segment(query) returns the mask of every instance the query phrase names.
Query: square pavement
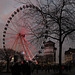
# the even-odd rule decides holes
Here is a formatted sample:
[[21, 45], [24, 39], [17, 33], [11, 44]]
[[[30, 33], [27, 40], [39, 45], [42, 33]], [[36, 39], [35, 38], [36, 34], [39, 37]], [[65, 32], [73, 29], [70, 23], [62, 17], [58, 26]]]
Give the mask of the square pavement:
[[[52, 71], [48, 73], [49, 72], [41, 71], [39, 70], [37, 74], [35, 70], [33, 74], [30, 75], [58, 75]], [[65, 72], [64, 70], [64, 75], [75, 75], [75, 68], [70, 71], [72, 72]], [[0, 73], [0, 75], [13, 75], [11, 73], [7, 73], [3, 72], [4, 73]]]

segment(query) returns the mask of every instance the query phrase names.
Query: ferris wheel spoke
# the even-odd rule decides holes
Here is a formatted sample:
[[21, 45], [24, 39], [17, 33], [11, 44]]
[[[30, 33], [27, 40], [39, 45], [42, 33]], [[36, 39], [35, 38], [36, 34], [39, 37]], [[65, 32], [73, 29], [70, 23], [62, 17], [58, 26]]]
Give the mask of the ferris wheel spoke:
[[29, 32], [31, 32], [31, 31], [28, 25], [25, 27], [24, 25], [25, 30]]
[[[41, 14], [39, 15], [38, 14], [34, 14], [34, 13], [36, 13], [36, 11], [34, 13], [32, 13], [32, 15], [29, 15], [29, 17], [28, 18], [33, 19], [34, 18], [34, 16], [38, 15], [38, 16], [41, 16]], [[31, 13], [31, 12], [30, 12]], [[34, 15], [33, 15], [34, 14]], [[36, 18], [37, 18], [37, 17]], [[39, 17], [38, 17], [39, 18]]]
[[31, 31], [33, 31], [29, 23], [28, 25]]
[[[31, 30], [35, 30], [36, 28], [34, 27], [40, 27], [37, 25], [33, 27], [32, 28], [30, 24], [29, 23], [31, 22], [27, 21], [28, 23], [27, 29], [25, 28], [27, 31], [28, 29], [31, 33]], [[41, 25], [40, 23], [39, 25]], [[30, 28], [31, 29], [29, 29], [29, 28]]]
[[[27, 42], [33, 43], [31, 42], [36, 42], [37, 43], [38, 42], [37, 38], [25, 38], [29, 41]], [[40, 41], [39, 43], [41, 43]]]
[[[30, 32], [29, 25], [28, 27], [26, 23], [26, 26], [25, 24], [21, 26], [22, 25], [17, 23], [15, 24], [25, 28], [26, 31]], [[20, 23], [21, 23], [21, 22], [20, 21]], [[25, 25], [25, 26], [24, 27], [24, 25]]]
[[4, 45], [7, 47], [12, 44], [10, 43], [13, 42], [13, 39], [11, 40]]
[[35, 40], [37, 38], [33, 38], [28, 36], [25, 38], [30, 41], [31, 40]]
[[11, 21], [12, 24], [17, 31], [17, 26]]
[[14, 49], [14, 47], [16, 43], [17, 39], [18, 41], [18, 36], [13, 42], [11, 46], [9, 47], [13, 49]]
[[9, 27], [8, 26], [9, 29], [17, 33], [13, 28]]
[[23, 50], [25, 54], [27, 60], [29, 60], [28, 55], [27, 57], [27, 53], [23, 44], [23, 42], [21, 38], [20, 37], [20, 41], [23, 48]]
[[[40, 17], [36, 17], [36, 13], [35, 15], [31, 14], [34, 15], [29, 17], [26, 19], [30, 19], [34, 21], [34, 22], [38, 22], [36, 21], [38, 20], [42, 17], [38, 18]], [[39, 16], [41, 16], [40, 14]]]
[[34, 30], [36, 30], [36, 28], [39, 28], [43, 25], [41, 23], [31, 28]]
[[25, 21], [27, 20], [22, 19], [21, 18], [19, 22], [21, 23], [21, 26], [25, 26]]
[[[24, 19], [22, 19], [25, 15], [24, 13], [21, 17], [21, 14], [23, 13], [19, 12], [18, 17], [19, 17], [18, 21], [15, 22], [18, 24], [20, 23], [26, 24], [22, 22], [25, 22]], [[20, 25], [24, 26], [22, 24]]]
[[[33, 58], [34, 56], [31, 50], [31, 49], [25, 40], [23, 39], [26, 46], [24, 47], [27, 47], [29, 51], [29, 54], [32, 56], [29, 58]], [[30, 48], [30, 49], [29, 50], [29, 48]]]
[[31, 32], [35, 31], [34, 30], [30, 25], [28, 22], [29, 29], [30, 27]]
[[30, 32], [32, 31], [28, 28], [27, 30], [25, 27], [25, 32], [28, 31], [26, 32]]
[[[40, 24], [38, 24], [30, 28], [34, 31], [40, 28], [41, 30], [42, 28], [41, 29], [42, 25]], [[32, 25], [32, 24], [31, 23], [31, 25]], [[30, 26], [30, 25], [29, 24], [29, 26]]]
[[[30, 29], [31, 25], [30, 25], [28, 20], [24, 20], [28, 23], [27, 24], [25, 29], [30, 31]], [[27, 27], [27, 25], [28, 25], [28, 26]], [[24, 25], [24, 27], [25, 27], [25, 26]]]
[[17, 37], [9, 37], [7, 38], [6, 39], [6, 40], [15, 39]]
[[24, 17], [24, 14], [20, 11], [18, 14], [19, 20]]
[[[21, 44], [19, 42], [17, 46], [18, 47], [18, 51], [23, 51], [23, 48]], [[16, 50], [17, 50], [17, 49], [16, 48]]]
[[24, 25], [24, 28], [22, 28], [21, 32], [26, 33], [31, 32], [31, 31], [28, 27], [27, 29]]
[[[29, 50], [32, 56], [34, 56], [32, 51], [31, 51], [31, 47], [29, 47], [29, 45], [26, 41], [27, 46], [30, 50]], [[33, 48], [32, 49], [33, 51]]]
[[24, 38], [25, 41], [37, 52], [39, 51], [32, 45], [31, 44], [30, 42], [29, 42]]
[[16, 34], [10, 33], [6, 33], [6, 34], [11, 35], [18, 35]]
[[28, 27], [30, 26], [26, 27], [25, 29], [27, 32], [31, 32], [30, 28]]
[[14, 46], [14, 50], [16, 50], [18, 43], [19, 38], [17, 38], [17, 39]]
[[[26, 37], [27, 40], [31, 42], [30, 43], [35, 41], [36, 43], [38, 43], [36, 42], [41, 43], [41, 41], [39, 41], [39, 37], [37, 37], [35, 35], [33, 36], [29, 38], [30, 37]], [[36, 37], [34, 38], [33, 39], [34, 36]]]
[[28, 54], [30, 58], [32, 58], [27, 45], [24, 39], [24, 43]]
[[38, 46], [40, 45], [41, 47], [41, 41], [38, 40], [40, 39], [35, 39], [37, 40], [31, 40], [31, 44], [32, 42], [36, 42], [34, 43], [39, 45]]
[[33, 41], [37, 42], [37, 41], [36, 37], [35, 39], [29, 39], [28, 42], [29, 40], [31, 44]]
[[[36, 18], [35, 18], [33, 22], [34, 23], [39, 23]], [[31, 21], [32, 19], [33, 21], [33, 17], [31, 18], [30, 16], [31, 20], [29, 20], [27, 19], [29, 24], [30, 22], [32, 25]]]
[[33, 58], [33, 56], [34, 56], [32, 52], [29, 48], [30, 48], [26, 41], [23, 39], [27, 45], [26, 45], [29, 51]]
[[[31, 32], [30, 28], [29, 28], [28, 23], [26, 23], [27, 25], [25, 26], [24, 27], [26, 31]], [[27, 21], [28, 22], [28, 21]]]
[[33, 24], [27, 20], [27, 22], [28, 28], [32, 29]]

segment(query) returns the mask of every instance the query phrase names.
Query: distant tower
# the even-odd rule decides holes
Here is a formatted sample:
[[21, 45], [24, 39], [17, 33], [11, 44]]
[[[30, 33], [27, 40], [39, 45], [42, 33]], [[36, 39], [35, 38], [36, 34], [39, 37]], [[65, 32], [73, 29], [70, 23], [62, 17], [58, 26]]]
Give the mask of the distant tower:
[[55, 43], [51, 41], [49, 41], [45, 43], [44, 46], [44, 58], [47, 60], [44, 62], [48, 63], [53, 64], [56, 62], [56, 52]]

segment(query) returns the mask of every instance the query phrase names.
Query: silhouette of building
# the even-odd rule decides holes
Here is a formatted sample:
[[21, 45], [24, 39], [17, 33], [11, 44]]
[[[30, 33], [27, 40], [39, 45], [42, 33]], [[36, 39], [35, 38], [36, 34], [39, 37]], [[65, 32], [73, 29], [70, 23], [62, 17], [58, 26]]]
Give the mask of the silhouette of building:
[[65, 51], [65, 63], [70, 63], [68, 62], [75, 63], [75, 49], [71, 48], [70, 47], [68, 51]]

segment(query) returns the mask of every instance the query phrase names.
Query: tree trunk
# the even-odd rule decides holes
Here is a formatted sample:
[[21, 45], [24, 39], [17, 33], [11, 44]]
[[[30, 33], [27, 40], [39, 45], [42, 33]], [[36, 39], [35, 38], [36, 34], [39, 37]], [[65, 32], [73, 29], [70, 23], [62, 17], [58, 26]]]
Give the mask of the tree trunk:
[[[61, 64], [62, 66], [62, 36], [61, 31], [62, 33], [61, 28], [62, 30], [61, 25], [61, 16], [60, 14], [59, 25], [59, 75], [63, 74], [62, 73]], [[61, 9], [61, 13], [62, 15], [62, 11]]]
[[59, 75], [63, 74], [62, 73], [62, 67], [61, 69], [62, 65], [62, 44], [59, 40]]
[[59, 75], [63, 74], [62, 73], [62, 67], [61, 69], [62, 63], [62, 41], [61, 28], [61, 16], [60, 16], [59, 29]]

